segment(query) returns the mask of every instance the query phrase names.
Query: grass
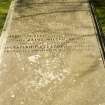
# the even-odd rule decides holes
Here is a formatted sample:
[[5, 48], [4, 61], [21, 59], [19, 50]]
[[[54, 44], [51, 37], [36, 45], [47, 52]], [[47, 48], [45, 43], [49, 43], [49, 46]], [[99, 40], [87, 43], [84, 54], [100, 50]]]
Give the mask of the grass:
[[1, 32], [6, 18], [7, 12], [8, 14], [8, 9], [12, 0], [0, 0], [0, 34]]
[[96, 14], [98, 18], [103, 31], [105, 34], [105, 0], [93, 0], [94, 5], [96, 9]]

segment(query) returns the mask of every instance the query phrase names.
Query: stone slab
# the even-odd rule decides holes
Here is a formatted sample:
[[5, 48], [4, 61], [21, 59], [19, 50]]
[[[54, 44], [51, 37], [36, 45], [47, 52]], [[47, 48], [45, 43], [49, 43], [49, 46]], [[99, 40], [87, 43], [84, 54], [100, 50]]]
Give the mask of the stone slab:
[[105, 105], [105, 70], [100, 51], [100, 46], [97, 40], [95, 26], [94, 28], [94, 23], [88, 2], [85, 0], [52, 0], [54, 1], [48, 0], [24, 0], [22, 1], [18, 0], [16, 3], [10, 28], [6, 38], [6, 42], [4, 46], [3, 54], [1, 59], [2, 61], [0, 64], [0, 105]]

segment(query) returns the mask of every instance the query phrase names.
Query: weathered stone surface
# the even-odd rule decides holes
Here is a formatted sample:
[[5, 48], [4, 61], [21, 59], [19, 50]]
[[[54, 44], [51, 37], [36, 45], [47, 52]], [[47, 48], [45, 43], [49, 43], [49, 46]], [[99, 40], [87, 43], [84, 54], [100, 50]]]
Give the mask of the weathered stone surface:
[[105, 105], [105, 70], [102, 60], [99, 47], [98, 42], [96, 38], [96, 33], [94, 25], [90, 11], [88, 2], [85, 0], [52, 0], [18, 0], [16, 3], [10, 28], [6, 38], [6, 42], [4, 46], [3, 54], [1, 59], [2, 61], [0, 65], [0, 105]]

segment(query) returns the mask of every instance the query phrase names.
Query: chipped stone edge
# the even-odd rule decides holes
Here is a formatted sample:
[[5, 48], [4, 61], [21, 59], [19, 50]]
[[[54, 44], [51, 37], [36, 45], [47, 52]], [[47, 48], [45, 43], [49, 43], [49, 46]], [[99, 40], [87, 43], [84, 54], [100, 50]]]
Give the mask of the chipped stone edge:
[[[97, 18], [95, 17], [94, 17], [92, 13], [91, 4], [89, 2], [90, 13], [93, 25], [95, 32], [96, 35], [95, 36], [97, 43], [98, 47], [98, 51], [102, 62], [105, 69], [105, 62], [104, 53], [103, 52], [101, 43], [99, 37], [98, 33], [95, 22], [96, 21], [96, 22], [98, 25], [97, 20], [95, 20]], [[102, 42], [102, 44], [103, 44], [103, 43]]]
[[0, 64], [2, 62], [2, 58], [5, 46], [7, 39], [10, 29], [10, 28], [12, 21], [14, 11], [16, 2], [18, 1], [16, 0], [12, 0], [10, 6], [9, 10], [8, 11], [8, 12], [5, 23], [4, 24], [1, 34], [0, 41]]

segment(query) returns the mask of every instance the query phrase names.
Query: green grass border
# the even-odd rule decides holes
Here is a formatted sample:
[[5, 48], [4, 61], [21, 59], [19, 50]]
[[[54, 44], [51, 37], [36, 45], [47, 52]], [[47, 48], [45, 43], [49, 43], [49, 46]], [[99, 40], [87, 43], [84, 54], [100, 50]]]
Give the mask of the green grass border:
[[8, 11], [10, 4], [12, 0], [0, 0], [0, 34], [4, 25], [5, 21]]
[[105, 0], [92, 0], [92, 2], [93, 2], [96, 9], [96, 16], [97, 16], [102, 29], [103, 33], [105, 33]]

